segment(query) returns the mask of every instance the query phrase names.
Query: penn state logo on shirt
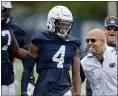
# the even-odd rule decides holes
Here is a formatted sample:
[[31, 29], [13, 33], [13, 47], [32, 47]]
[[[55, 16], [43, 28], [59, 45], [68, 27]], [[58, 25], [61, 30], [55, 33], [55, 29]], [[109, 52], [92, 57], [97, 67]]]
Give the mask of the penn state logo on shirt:
[[116, 63], [110, 63], [109, 66], [110, 68], [114, 68], [116, 65]]

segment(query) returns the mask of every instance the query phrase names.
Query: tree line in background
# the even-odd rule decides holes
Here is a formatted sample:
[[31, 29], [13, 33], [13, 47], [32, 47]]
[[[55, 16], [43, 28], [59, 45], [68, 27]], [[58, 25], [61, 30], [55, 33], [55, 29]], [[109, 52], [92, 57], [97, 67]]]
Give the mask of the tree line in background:
[[58, 5], [62, 5], [66, 6], [72, 11], [75, 16], [79, 16], [80, 18], [92, 20], [103, 20], [103, 17], [104, 19], [107, 15], [107, 2], [103, 1], [102, 2], [100, 1], [13, 1], [13, 4], [17, 5], [18, 4], [24, 6], [24, 10], [28, 12], [31, 11], [35, 12], [36, 10], [36, 12], [39, 11], [44, 11], [48, 12], [52, 7]]

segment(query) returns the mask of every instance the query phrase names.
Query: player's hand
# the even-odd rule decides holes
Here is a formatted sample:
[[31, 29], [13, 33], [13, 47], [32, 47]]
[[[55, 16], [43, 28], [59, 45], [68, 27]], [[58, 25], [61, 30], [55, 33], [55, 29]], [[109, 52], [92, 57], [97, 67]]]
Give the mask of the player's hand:
[[74, 87], [71, 79], [71, 85], [70, 90], [72, 94], [72, 96], [75, 92]]
[[30, 96], [26, 93], [28, 92], [25, 92], [21, 93], [21, 96]]
[[70, 90], [73, 96], [74, 92], [75, 93], [73, 85], [72, 87], [71, 85]]

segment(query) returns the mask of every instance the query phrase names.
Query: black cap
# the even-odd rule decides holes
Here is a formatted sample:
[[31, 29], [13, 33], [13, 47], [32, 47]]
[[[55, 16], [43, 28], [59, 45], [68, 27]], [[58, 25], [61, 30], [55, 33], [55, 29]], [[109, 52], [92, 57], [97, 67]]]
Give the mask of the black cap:
[[118, 19], [113, 19], [105, 21], [105, 25], [103, 26], [107, 27], [112, 26], [118, 27]]

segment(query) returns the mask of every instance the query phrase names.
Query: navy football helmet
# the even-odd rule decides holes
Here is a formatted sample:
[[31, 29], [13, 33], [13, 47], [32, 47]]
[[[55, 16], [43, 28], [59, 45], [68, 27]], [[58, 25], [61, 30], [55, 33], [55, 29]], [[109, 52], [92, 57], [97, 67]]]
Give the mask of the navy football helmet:
[[12, 5], [10, 1], [2, 1], [1, 6], [1, 21], [5, 23], [7, 23], [11, 22], [12, 18], [13, 18], [10, 14], [12, 7]]
[[71, 32], [72, 27], [73, 17], [71, 12], [67, 7], [60, 5], [58, 6], [56, 6], [51, 9], [48, 14], [47, 20], [47, 24], [49, 31], [54, 33], [60, 37], [65, 38], [69, 36]]

